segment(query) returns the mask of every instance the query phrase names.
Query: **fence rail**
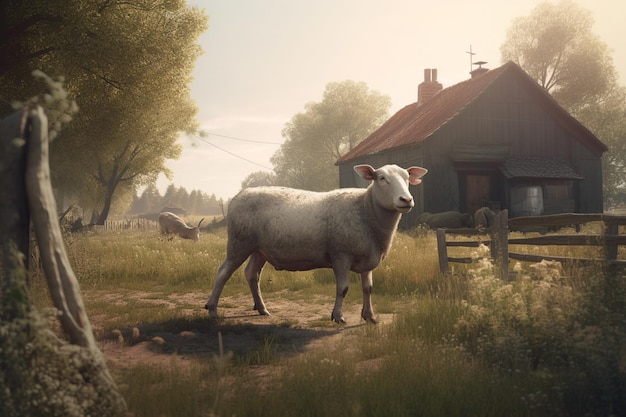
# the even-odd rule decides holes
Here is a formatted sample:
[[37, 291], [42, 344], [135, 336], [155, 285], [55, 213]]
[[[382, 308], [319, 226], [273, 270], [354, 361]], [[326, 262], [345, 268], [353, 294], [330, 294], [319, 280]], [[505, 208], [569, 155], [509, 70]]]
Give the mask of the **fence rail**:
[[[440, 270], [444, 273], [449, 272], [449, 262], [472, 263], [476, 259], [469, 257], [449, 257], [447, 247], [477, 247], [482, 244], [489, 246], [492, 258], [500, 270], [503, 277], [508, 277], [508, 269], [509, 259], [533, 262], [539, 262], [544, 259], [565, 262], [595, 263], [604, 262], [614, 265], [626, 266], [626, 260], [618, 258], [618, 247], [626, 244], [626, 235], [619, 235], [619, 225], [626, 225], [626, 216], [602, 213], [592, 214], [581, 214], [573, 213], [508, 219], [508, 210], [503, 210], [496, 216], [492, 225], [489, 229], [480, 230], [476, 229], [437, 229], [437, 241]], [[546, 245], [591, 246], [606, 247], [605, 258], [591, 258], [569, 257], [511, 252], [510, 245]], [[578, 231], [581, 225], [592, 222], [603, 222], [603, 228], [601, 234], [551, 235], [516, 238], [509, 238], [509, 232], [514, 231], [524, 232], [554, 230], [566, 226], [575, 226]], [[447, 235], [480, 236], [488, 235], [488, 239], [447, 241]]]
[[158, 229], [158, 223], [151, 220], [144, 219], [140, 218], [135, 219], [122, 220], [110, 221], [106, 221], [105, 223], [101, 228], [105, 230], [110, 230], [143, 229]]

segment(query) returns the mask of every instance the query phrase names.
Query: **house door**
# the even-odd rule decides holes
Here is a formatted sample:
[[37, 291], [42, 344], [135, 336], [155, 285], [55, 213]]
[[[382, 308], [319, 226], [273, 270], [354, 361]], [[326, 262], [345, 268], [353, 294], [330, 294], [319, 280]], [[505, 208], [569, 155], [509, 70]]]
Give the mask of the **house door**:
[[466, 177], [467, 181], [466, 188], [467, 192], [466, 197], [466, 204], [467, 212], [473, 215], [478, 208], [488, 205], [490, 198], [490, 176], [486, 175], [468, 174]]

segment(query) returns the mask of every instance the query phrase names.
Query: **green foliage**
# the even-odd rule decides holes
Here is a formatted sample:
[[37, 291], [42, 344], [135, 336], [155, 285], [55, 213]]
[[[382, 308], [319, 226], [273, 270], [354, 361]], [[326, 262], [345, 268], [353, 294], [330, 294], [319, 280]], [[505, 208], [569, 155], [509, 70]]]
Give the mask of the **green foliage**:
[[138, 196], [134, 196], [133, 202], [128, 213], [130, 215], [139, 214], [158, 213], [165, 207], [179, 207], [185, 209], [188, 214], [201, 215], [223, 215], [222, 209], [224, 202], [213, 194], [209, 195], [198, 190], [192, 190], [190, 194], [184, 187], [178, 188], [171, 184], [167, 189], [165, 195], [162, 196], [154, 184], [146, 187], [142, 193]]
[[108, 370], [103, 368], [103, 362], [96, 359], [91, 351], [85, 348], [69, 344], [59, 339], [50, 328], [48, 321], [55, 317], [45, 317], [38, 311], [33, 309], [23, 316], [7, 321], [0, 321], [0, 384], [0, 415], [8, 417], [31, 416], [47, 416], [80, 417], [88, 415], [109, 416], [121, 416], [124, 403], [118, 401], [120, 395], [110, 383]]
[[257, 171], [252, 173], [251, 173], [242, 181], [241, 185], [241, 189], [253, 187], [266, 186], [271, 186], [275, 184], [276, 180], [276, 176], [273, 172], [261, 171]]
[[610, 207], [617, 202], [624, 202], [624, 197], [617, 201], [618, 194], [624, 192], [626, 173], [626, 130], [626, 89], [622, 86], [614, 86], [609, 93], [604, 96], [601, 101], [596, 104], [580, 110], [578, 114], [578, 119], [606, 144], [609, 150], [605, 155], [602, 167], [603, 179], [603, 192], [606, 208]]
[[0, 10], [5, 28], [0, 56], [7, 57], [0, 66], [0, 98], [24, 100], [38, 93], [38, 83], [29, 80], [31, 71], [38, 69], [52, 76], [63, 75], [68, 93], [77, 100], [80, 111], [51, 148], [51, 163], [55, 186], [63, 196], [77, 201], [81, 207], [98, 210], [100, 225], [106, 219], [113, 203], [115, 193], [127, 193], [137, 187], [154, 181], [160, 172], [167, 172], [164, 161], [180, 156], [180, 146], [176, 143], [180, 132], [196, 129], [195, 108], [187, 87], [195, 58], [201, 53], [195, 40], [206, 27], [206, 17], [197, 9], [191, 8], [182, 0], [123, 2], [95, 2], [83, 0], [42, 2], [3, 2]]
[[363, 140], [387, 119], [390, 98], [375, 91], [370, 91], [364, 82], [357, 83], [349, 80], [339, 83], [329, 83], [326, 87], [322, 102], [310, 102], [305, 105], [305, 112], [296, 114], [283, 130], [284, 143], [271, 159], [275, 174], [274, 184], [315, 191], [327, 191], [338, 187], [335, 161]]
[[542, 388], [541, 395], [546, 401], [535, 405], [546, 411], [557, 406], [553, 399], [559, 399], [558, 410], [561, 415], [608, 415], [619, 410], [626, 411], [626, 374], [621, 368], [626, 340], [626, 326], [624, 320], [626, 300], [626, 284], [621, 273], [589, 269], [580, 272], [584, 275], [573, 280], [564, 275], [559, 263], [542, 261], [520, 274], [517, 280], [509, 283], [495, 279], [488, 263], [475, 271], [467, 300], [463, 302], [464, 311], [457, 325], [456, 337], [465, 349], [500, 370], [528, 373], [536, 379]]
[[561, 105], [576, 115], [577, 110], [591, 104], [606, 94], [616, 84], [617, 76], [607, 45], [598, 39], [592, 32], [593, 18], [591, 12], [579, 6], [572, 0], [561, 0], [558, 4], [546, 1], [537, 5], [530, 15], [516, 18], [507, 33], [507, 37], [501, 48], [502, 58], [505, 62], [511, 60], [519, 64], [528, 74], [553, 95]]
[[505, 62], [511, 60], [518, 64], [541, 85], [567, 110], [608, 146], [609, 151], [603, 164], [603, 184], [605, 201], [611, 203], [618, 192], [623, 191], [623, 179], [626, 174], [626, 143], [624, 139], [626, 132], [626, 89], [618, 84], [618, 77], [608, 46], [592, 33], [593, 18], [591, 12], [581, 7], [571, 0], [562, 0], [558, 3], [546, 2], [538, 4], [529, 16], [518, 17], [510, 27], [505, 41], [501, 47], [501, 59]]

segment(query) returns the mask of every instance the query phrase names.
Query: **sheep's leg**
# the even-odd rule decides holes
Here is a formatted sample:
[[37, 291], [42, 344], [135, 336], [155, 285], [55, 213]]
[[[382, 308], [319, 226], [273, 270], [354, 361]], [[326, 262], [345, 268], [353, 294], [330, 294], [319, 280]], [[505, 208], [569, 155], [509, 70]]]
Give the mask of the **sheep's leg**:
[[375, 318], [371, 301], [371, 295], [373, 286], [372, 275], [372, 271], [370, 271], [365, 273], [361, 273], [362, 288], [363, 294], [363, 306], [361, 316], [365, 321], [370, 321], [373, 323], [377, 323]]
[[205, 307], [209, 312], [209, 313], [212, 318], [218, 318], [217, 309], [218, 302], [222, 291], [226, 283], [236, 269], [242, 265], [246, 258], [233, 260], [227, 256], [226, 260], [221, 265], [218, 269], [212, 293]]
[[334, 307], [330, 319], [338, 323], [345, 323], [345, 319], [342, 313], [342, 307], [343, 301], [348, 291], [349, 285], [349, 275], [350, 271], [348, 267], [334, 263], [333, 268], [336, 279], [336, 299]]
[[250, 288], [254, 301], [254, 309], [258, 311], [260, 315], [270, 315], [263, 301], [260, 288], [260, 280], [262, 268], [266, 262], [265, 258], [258, 252], [253, 252], [250, 257], [247, 265], [245, 269], [245, 276]]

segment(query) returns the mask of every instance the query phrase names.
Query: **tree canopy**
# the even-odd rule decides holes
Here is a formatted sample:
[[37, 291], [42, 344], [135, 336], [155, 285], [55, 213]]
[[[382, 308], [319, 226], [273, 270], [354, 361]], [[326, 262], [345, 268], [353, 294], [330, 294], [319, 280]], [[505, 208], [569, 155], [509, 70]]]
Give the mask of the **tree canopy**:
[[275, 184], [317, 191], [329, 190], [338, 187], [336, 161], [377, 128], [387, 119], [391, 101], [389, 97], [378, 92], [369, 90], [365, 83], [347, 80], [342, 82], [332, 82], [327, 85], [321, 102], [306, 103], [304, 112], [296, 114], [285, 126], [282, 133], [285, 141], [271, 159], [276, 176], [273, 180]]
[[52, 0], [47, 2], [17, 1], [3, 2], [1, 8], [3, 42], [0, 46], [0, 97], [4, 102], [27, 99], [40, 89], [29, 73], [38, 68], [49, 75], [63, 75], [67, 89], [79, 106], [79, 113], [52, 145], [51, 154], [54, 185], [61, 195], [100, 212], [99, 224], [106, 220], [115, 196], [134, 191], [137, 186], [153, 182], [160, 172], [169, 173], [165, 165], [166, 160], [179, 157], [181, 150], [177, 140], [181, 131], [193, 131], [196, 127], [196, 107], [191, 98], [188, 85], [195, 60], [201, 51], [195, 40], [207, 27], [207, 18], [200, 10], [188, 7], [184, 0], [140, 0], [132, 2], [73, 0]]
[[188, 214], [199, 215], [217, 215], [222, 214], [222, 207], [225, 203], [213, 194], [209, 195], [198, 190], [193, 190], [189, 192], [183, 187], [177, 187], [170, 183], [162, 197], [160, 193], [154, 184], [147, 186], [139, 196], [135, 196], [128, 214], [133, 214], [141, 215], [158, 213], [165, 207], [178, 207], [184, 209]]
[[506, 39], [501, 48], [503, 62], [511, 60], [519, 64], [528, 74], [553, 95], [558, 102], [575, 115], [584, 106], [591, 104], [604, 95], [616, 84], [617, 76], [607, 45], [592, 33], [593, 19], [591, 12], [582, 8], [571, 0], [562, 0], [558, 3], [544, 2], [535, 7], [530, 15], [516, 18], [508, 30]]
[[274, 172], [262, 171], [257, 171], [252, 173], [251, 173], [242, 181], [241, 185], [241, 189], [263, 186], [271, 186], [275, 184], [276, 180]]
[[580, 121], [608, 146], [609, 152], [604, 157], [603, 172], [605, 201], [609, 202], [625, 186], [626, 170], [626, 95], [625, 88], [618, 84], [618, 76], [608, 47], [592, 31], [594, 21], [591, 12], [579, 6], [571, 0], [562, 0], [558, 3], [544, 2], [536, 6], [529, 15], [516, 18], [507, 32], [507, 37], [501, 48], [502, 61], [514, 61], [551, 94], [566, 110]]

